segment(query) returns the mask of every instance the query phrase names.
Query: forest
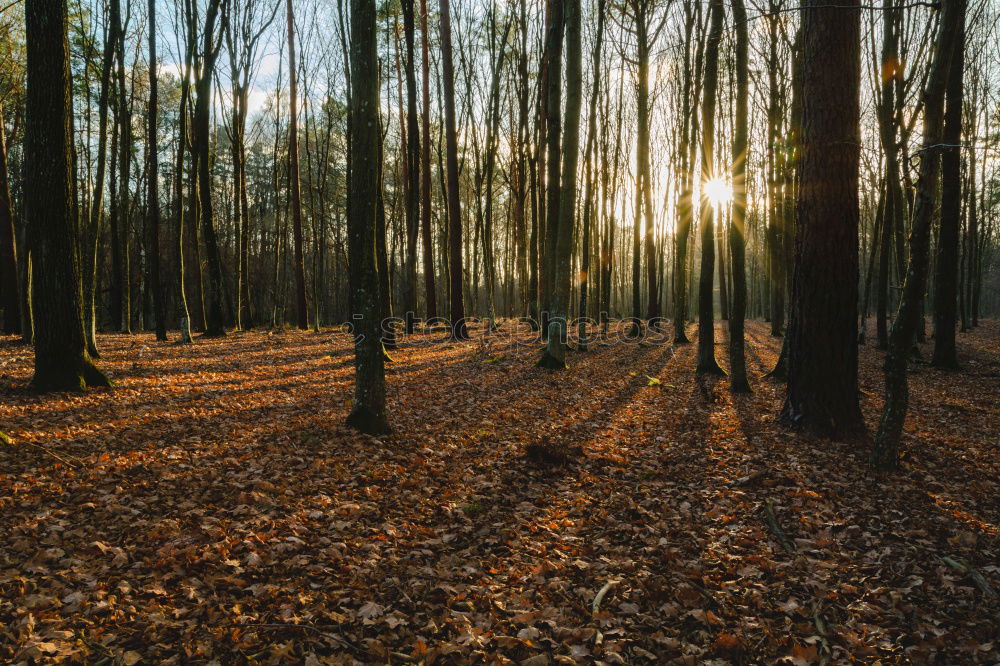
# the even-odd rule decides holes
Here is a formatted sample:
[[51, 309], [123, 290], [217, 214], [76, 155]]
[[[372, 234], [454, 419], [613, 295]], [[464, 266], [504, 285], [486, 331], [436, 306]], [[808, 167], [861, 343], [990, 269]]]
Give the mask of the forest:
[[997, 664], [1000, 656], [1000, 0], [217, 0], [0, 0], [0, 662], [15, 664], [675, 664]]

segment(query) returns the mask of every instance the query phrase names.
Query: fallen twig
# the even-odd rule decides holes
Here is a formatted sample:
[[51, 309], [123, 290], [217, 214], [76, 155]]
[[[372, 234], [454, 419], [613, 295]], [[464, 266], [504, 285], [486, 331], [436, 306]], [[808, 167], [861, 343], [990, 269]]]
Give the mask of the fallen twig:
[[23, 443], [35, 448], [39, 449], [44, 452], [63, 463], [71, 467], [76, 468], [82, 467], [83, 465], [82, 460], [77, 463], [72, 462], [41, 445], [28, 441], [22, 442]]
[[789, 540], [782, 529], [778, 521], [774, 508], [774, 502], [770, 499], [766, 499], [764, 506], [765, 519], [774, 536], [788, 553], [793, 553], [795, 549], [794, 545]]
[[610, 580], [601, 588], [595, 597], [592, 606], [592, 613], [597, 615], [601, 603], [609, 590], [620, 582], [619, 580]]
[[[316, 626], [305, 624], [281, 623], [235, 623], [233, 626], [240, 628], [244, 628], [248, 627], [270, 629], [299, 629], [311, 631], [342, 644], [350, 649], [359, 653], [365, 653], [364, 649], [338, 634], [331, 633], [323, 628]], [[339, 628], [339, 625], [330, 625], [329, 628]]]
[[827, 627], [821, 612], [821, 603], [814, 601], [813, 608], [813, 618], [816, 629], [820, 638], [820, 665], [824, 666], [830, 662], [831, 656], [831, 650], [827, 639], [828, 633]]
[[769, 469], [765, 469], [753, 474], [742, 477], [733, 481], [728, 482], [726, 485], [730, 487], [744, 487], [750, 485], [758, 480], [767, 476], [772, 471]]
[[992, 599], [997, 598], [998, 594], [990, 585], [983, 574], [973, 567], [961, 561], [946, 555], [947, 556], [938, 556], [942, 561], [952, 567], [964, 573], [968, 574], [975, 584], [983, 593], [987, 597]]

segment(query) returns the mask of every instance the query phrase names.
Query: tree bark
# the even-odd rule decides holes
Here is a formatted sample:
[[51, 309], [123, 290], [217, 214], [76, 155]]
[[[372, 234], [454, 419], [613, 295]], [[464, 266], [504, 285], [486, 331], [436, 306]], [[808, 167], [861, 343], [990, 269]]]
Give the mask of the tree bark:
[[[898, 136], [899, 131], [895, 108], [903, 100], [896, 100], [896, 94], [901, 91], [903, 69], [899, 60], [899, 35], [900, 11], [895, 6], [899, 0], [883, 0], [882, 22], [881, 87], [878, 107], [879, 136], [885, 157], [885, 182], [886, 194], [884, 224], [880, 239], [881, 246], [880, 251], [876, 307], [876, 343], [879, 350], [888, 347], [888, 319], [890, 279], [890, 263], [894, 236], [898, 238], [905, 223], [907, 205], [901, 182]], [[901, 256], [901, 250], [897, 249], [897, 262]]]
[[[124, 56], [124, 29], [118, 0], [111, 0], [111, 19], [119, 36], [114, 45], [117, 52], [117, 111], [116, 116], [118, 135], [117, 169], [117, 185], [118, 189], [117, 204], [111, 226], [112, 258], [111, 298], [112, 322], [114, 329], [124, 333], [131, 333], [131, 292], [130, 288], [129, 219], [131, 210], [130, 183], [131, 162], [133, 153], [132, 112], [127, 100]], [[92, 356], [97, 357], [94, 333], [96, 325], [95, 300], [92, 296], [85, 301], [86, 332], [88, 339], [88, 347]], [[96, 292], [96, 264], [93, 272], [89, 271], [85, 277], [93, 285], [92, 290]]]
[[158, 93], [156, 39], [156, 0], [148, 0], [149, 80], [149, 92], [147, 126], [147, 174], [148, 182], [147, 205], [147, 288], [152, 294], [156, 339], [166, 341], [166, 316], [160, 277], [160, 255], [159, 232], [160, 221], [158, 180], [159, 176], [157, 115]]
[[[96, 256], [100, 231], [100, 224], [103, 213], [104, 180], [107, 167], [107, 136], [109, 96], [117, 41], [120, 37], [120, 9], [118, 0], [113, 0], [109, 5], [109, 17], [103, 52], [98, 108], [98, 153], [92, 203], [87, 227], [84, 234], [85, 261], [84, 272], [84, 293], [85, 325], [97, 327], [93, 316], [96, 311]], [[117, 289], [117, 299], [113, 296], [112, 301], [117, 303], [119, 314], [112, 316], [116, 324], [120, 315], [121, 297], [120, 272], [113, 272], [112, 281], [112, 293]]]
[[380, 130], [378, 103], [378, 60], [377, 56], [374, 0], [351, 0], [351, 32], [350, 47], [352, 107], [350, 111], [350, 120], [352, 177], [350, 182], [348, 232], [351, 313], [355, 339], [355, 380], [354, 405], [347, 419], [348, 424], [368, 434], [379, 434], [388, 431], [385, 400], [384, 352], [382, 347], [380, 317], [382, 308], [376, 259], [376, 215], [379, 181]]
[[205, 336], [220, 337], [225, 335], [225, 292], [220, 255], [214, 221], [211, 180], [210, 114], [212, 86], [215, 64], [221, 43], [215, 34], [221, 0], [211, 0], [206, 12], [200, 72], [195, 84], [197, 95], [194, 114], [194, 152], [197, 163], [197, 205], [200, 210], [202, 232], [206, 249], [209, 272], [209, 299], [206, 316]]
[[587, 138], [584, 159], [586, 177], [583, 204], [583, 237], [581, 249], [581, 261], [579, 303], [578, 349], [586, 352], [588, 344], [587, 334], [590, 276], [591, 242], [593, 219], [596, 215], [594, 198], [595, 180], [593, 156], [596, 151], [597, 133], [597, 104], [601, 86], [600, 63], [605, 20], [606, 0], [598, 0], [597, 9], [597, 27], [592, 56], [592, 64], [593, 80], [589, 103]]
[[[554, 277], [551, 301], [552, 305], [547, 348], [538, 364], [543, 367], [566, 368], [566, 345], [567, 341], [574, 223], [575, 224], [577, 172], [579, 153], [579, 132], [582, 97], [582, 22], [580, 0], [555, 0], [554, 15], [565, 13], [566, 57], [566, 103], [561, 172], [556, 179], [550, 179], [550, 188], [554, 182], [560, 183], [558, 210], [558, 220], [549, 219], [549, 224], [556, 226], [555, 240], [556, 244], [553, 259]], [[560, 86], [560, 71], [549, 69], [549, 104], [559, 99], [552, 89]], [[554, 119], [550, 106], [549, 122]]]
[[35, 371], [31, 386], [38, 391], [82, 390], [90, 386], [109, 386], [107, 378], [93, 363], [87, 349], [82, 298], [82, 278], [77, 244], [79, 231], [73, 197], [72, 144], [74, 139], [67, 3], [62, 0], [27, 0], [25, 7], [25, 32], [27, 56], [27, 90], [24, 146], [25, 172], [25, 210], [32, 264], [31, 276], [35, 341]]
[[689, 158], [695, 130], [693, 119], [694, 94], [692, 90], [691, 49], [697, 17], [696, 9], [685, 4], [685, 35], [683, 63], [684, 78], [681, 96], [681, 131], [678, 154], [681, 182], [677, 205], [677, 224], [674, 272], [674, 311], [673, 315], [674, 337], [673, 344], [686, 344], [690, 342], [686, 334], [688, 277], [687, 266], [688, 250], [692, 219], [692, 173], [693, 163]]
[[725, 374], [716, 361], [715, 349], [713, 286], [715, 255], [714, 219], [716, 213], [715, 206], [705, 198], [704, 184], [712, 178], [714, 173], [714, 144], [716, 97], [718, 81], [718, 62], [724, 15], [722, 0], [710, 0], [710, 29], [706, 45], [706, 52], [702, 114], [702, 186], [701, 259], [699, 285], [699, 332], [696, 371], [700, 374]]
[[6, 131], [3, 115], [3, 107], [0, 103], [0, 307], [3, 311], [3, 333], [8, 334], [17, 334], [21, 332], [21, 287], [18, 272], [18, 256], [15, 236], [13, 208], [9, 184]]
[[442, 59], [445, 115], [448, 214], [449, 230], [450, 296], [450, 310], [452, 337], [458, 340], [468, 339], [464, 308], [463, 285], [464, 274], [462, 256], [462, 227], [458, 165], [457, 129], [455, 107], [454, 72], [452, 53], [449, 0], [440, 0], [440, 32]]
[[[634, 17], [637, 46], [637, 81], [636, 88], [637, 110], [636, 145], [636, 174], [637, 181], [636, 204], [636, 227], [644, 217], [643, 242], [645, 254], [647, 295], [646, 318], [652, 324], [659, 316], [655, 239], [653, 223], [650, 166], [650, 120], [649, 65], [651, 44], [650, 25], [653, 3], [637, 2], [634, 6]], [[639, 289], [640, 281], [636, 280], [634, 286], [633, 307]], [[638, 319], [640, 313], [636, 310], [632, 315]], [[633, 273], [638, 264], [634, 257]]]
[[190, 81], [193, 41], [189, 33], [187, 37], [183, 76], [181, 82], [181, 94], [178, 125], [177, 154], [174, 169], [174, 187], [175, 225], [177, 236], [177, 243], [176, 247], [178, 267], [177, 284], [177, 314], [180, 333], [180, 343], [187, 344], [192, 342], [191, 333], [190, 315], [187, 301], [185, 247], [184, 190], [184, 156], [188, 138], [188, 108], [190, 100]]
[[959, 369], [956, 348], [957, 302], [962, 185], [961, 174], [961, 149], [963, 98], [964, 52], [965, 48], [964, 11], [963, 7], [954, 48], [947, 86], [942, 142], [945, 146], [942, 153], [941, 206], [941, 216], [934, 284], [934, 346], [932, 364], [938, 367], [950, 369]]
[[735, 31], [735, 86], [736, 104], [734, 128], [732, 181], [733, 185], [732, 217], [728, 232], [733, 274], [733, 297], [729, 325], [730, 390], [735, 393], [749, 393], [751, 389], [747, 379], [745, 353], [744, 324], [746, 309], [745, 245], [746, 181], [746, 163], [748, 155], [748, 38], [746, 10], [743, 0], [732, 0], [733, 20]]
[[944, 8], [938, 32], [933, 62], [924, 93], [923, 109], [924, 115], [922, 149], [909, 238], [909, 264], [900, 302], [891, 330], [885, 364], [885, 405], [873, 443], [870, 462], [876, 468], [889, 470], [897, 468], [899, 444], [909, 400], [907, 364], [921, 314], [927, 279], [931, 227], [935, 191], [939, 175], [945, 96], [954, 50], [963, 26], [965, 0], [944, 0]]
[[405, 44], [405, 69], [407, 112], [407, 140], [405, 161], [407, 165], [405, 191], [406, 254], [405, 262], [404, 309], [405, 332], [412, 335], [417, 307], [417, 249], [420, 220], [420, 149], [414, 55], [415, 29], [414, 0], [402, 0]]
[[422, 101], [423, 105], [422, 122], [421, 165], [420, 169], [421, 183], [421, 225], [426, 308], [428, 321], [437, 318], [437, 302], [431, 219], [432, 215], [432, 201], [431, 197], [432, 187], [430, 113], [429, 37], [427, 0], [421, 0], [422, 64]]
[[295, 274], [297, 325], [302, 330], [308, 330], [308, 308], [306, 298], [306, 291], [304, 267], [302, 221], [300, 174], [298, 146], [298, 117], [297, 66], [296, 62], [294, 18], [292, 0], [286, 0], [286, 10], [288, 41], [290, 91], [289, 102], [290, 123], [289, 136], [290, 183], [291, 192], [292, 218], [294, 249], [294, 270]]
[[821, 0], [806, 0], [802, 14], [802, 145], [800, 161], [794, 269], [789, 327], [787, 333], [788, 392], [780, 420], [827, 438], [844, 439], [864, 434], [864, 423], [858, 401], [857, 346], [854, 327], [857, 317], [860, 128], [859, 124], [860, 36], [858, 0], [848, 0], [845, 7], [830, 8]]
[[[768, 159], [769, 165], [767, 182], [769, 206], [766, 238], [768, 271], [769, 305], [771, 325], [771, 335], [777, 337], [783, 335], [785, 310], [786, 306], [785, 291], [787, 280], [784, 260], [784, 243], [790, 242], [782, 231], [782, 202], [783, 194], [780, 173], [782, 167], [781, 151], [779, 147], [782, 125], [781, 109], [782, 103], [778, 80], [779, 63], [778, 56], [778, 27], [781, 15], [774, 13], [769, 18], [769, 46], [768, 57], [769, 99], [767, 116], [768, 124], [767, 144], [770, 148]], [[769, 7], [776, 12], [778, 5], [772, 0]]]

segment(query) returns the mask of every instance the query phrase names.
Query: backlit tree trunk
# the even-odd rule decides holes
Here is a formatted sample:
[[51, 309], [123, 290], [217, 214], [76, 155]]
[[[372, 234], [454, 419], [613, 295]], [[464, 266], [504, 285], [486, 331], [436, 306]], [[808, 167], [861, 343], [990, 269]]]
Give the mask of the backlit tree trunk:
[[595, 189], [595, 175], [598, 165], [593, 164], [593, 157], [596, 152], [598, 111], [597, 104], [601, 86], [600, 65], [605, 16], [606, 0], [598, 0], [597, 9], [598, 14], [596, 35], [593, 48], [592, 63], [593, 80], [589, 103], [587, 139], [584, 157], [586, 178], [583, 205], [583, 238], [581, 250], [580, 299], [578, 335], [579, 339], [578, 346], [579, 350], [586, 351], [588, 343], [587, 334], [590, 276], [591, 243], [593, 220], [596, 216]]
[[933, 214], [935, 189], [939, 175], [945, 96], [954, 49], [963, 25], [965, 0], [944, 0], [944, 9], [940, 23], [932, 67], [924, 92], [923, 110], [924, 114], [922, 147], [920, 151], [920, 166], [914, 201], [909, 242], [909, 264], [900, 302], [891, 330], [885, 364], [885, 404], [872, 449], [871, 464], [880, 469], [894, 469], [898, 464], [898, 449], [909, 401], [907, 363], [922, 312], [922, 302], [926, 289], [930, 243], [930, 231]]
[[714, 220], [716, 213], [716, 206], [705, 198], [705, 185], [714, 175], [714, 147], [716, 96], [718, 81], [718, 61], [724, 14], [722, 0], [712, 0], [710, 7], [710, 27], [706, 48], [704, 98], [702, 109], [702, 175], [701, 261], [699, 284], [699, 333], [696, 370], [700, 374], [725, 374], [715, 359], [714, 311], [713, 286], [715, 255]]
[[420, 169], [421, 183], [421, 224], [425, 293], [428, 321], [437, 318], [437, 302], [431, 221], [432, 213], [432, 191], [430, 109], [429, 45], [427, 0], [421, 0], [422, 64], [422, 101], [423, 105], [422, 122], [421, 165]]
[[956, 350], [956, 339], [959, 251], [959, 241], [961, 229], [961, 201], [962, 191], [961, 168], [961, 149], [963, 98], [964, 52], [964, 6], [963, 17], [959, 19], [959, 32], [954, 49], [947, 86], [942, 143], [947, 144], [942, 155], [941, 202], [941, 221], [938, 243], [934, 284], [934, 348], [932, 362], [937, 367], [955, 369], [959, 367]]
[[[788, 388], [781, 421], [827, 437], [842, 439], [865, 432], [858, 400], [857, 347], [854, 328], [857, 314], [858, 226], [859, 215], [858, 176], [860, 150], [859, 105], [859, 12], [844, 7], [830, 8], [821, 0], [807, 0], [802, 13], [802, 140], [792, 296], [788, 332]], [[857, 0], [846, 0], [847, 7], [857, 7]]]
[[[554, 181], [560, 183], [559, 215], [557, 220], [549, 219], [549, 224], [556, 225], [556, 246], [553, 258], [554, 276], [552, 296], [552, 306], [547, 347], [539, 366], [553, 368], [566, 368], [565, 362], [569, 314], [573, 241], [573, 230], [575, 221], [577, 172], [579, 152], [579, 132], [582, 97], [582, 49], [581, 44], [582, 22], [580, 0], [557, 0], [565, 8], [566, 32], [566, 104], [560, 179]], [[555, 75], [555, 83], [550, 78], [550, 85], [559, 85], [559, 72], [549, 69], [550, 76]], [[549, 103], [554, 100], [550, 87]]]
[[405, 160], [407, 165], [405, 191], [406, 256], [404, 292], [404, 317], [406, 334], [412, 334], [417, 307], [417, 249], [420, 220], [420, 153], [414, 54], [414, 35], [415, 29], [414, 0], [401, 0], [404, 20], [406, 99], [407, 104], [406, 133], [407, 142]]
[[165, 307], [160, 278], [160, 255], [159, 232], [160, 221], [158, 180], [159, 176], [157, 129], [157, 116], [158, 94], [156, 42], [156, 7], [155, 0], [148, 0], [149, 77], [149, 93], [147, 123], [147, 176], [148, 182], [147, 205], [147, 288], [152, 294], [156, 339], [166, 341]]
[[729, 322], [730, 390], [736, 393], [750, 392], [746, 371], [744, 328], [746, 305], [745, 240], [746, 227], [745, 220], [747, 199], [746, 186], [746, 165], [748, 149], [748, 41], [746, 21], [746, 12], [743, 0], [732, 0], [733, 18], [735, 33], [736, 104], [733, 149], [732, 185], [733, 189], [732, 217], [729, 229], [729, 242], [732, 259], [733, 285], [733, 299]]
[[440, 0], [440, 29], [445, 117], [445, 132], [447, 172], [447, 191], [449, 234], [450, 292], [450, 310], [452, 337], [459, 340], [468, 339], [464, 310], [463, 283], [464, 274], [462, 256], [462, 227], [458, 164], [457, 125], [455, 109], [454, 71], [452, 49], [449, 0]]
[[677, 218], [676, 245], [674, 272], [674, 307], [673, 320], [675, 344], [690, 343], [686, 333], [688, 280], [687, 261], [692, 218], [692, 173], [693, 163], [689, 158], [694, 132], [693, 112], [694, 108], [693, 76], [691, 72], [691, 48], [694, 37], [697, 15], [697, 6], [692, 7], [685, 5], [685, 34], [683, 64], [683, 86], [681, 94], [681, 134], [678, 149], [678, 157], [681, 181], [677, 205]]

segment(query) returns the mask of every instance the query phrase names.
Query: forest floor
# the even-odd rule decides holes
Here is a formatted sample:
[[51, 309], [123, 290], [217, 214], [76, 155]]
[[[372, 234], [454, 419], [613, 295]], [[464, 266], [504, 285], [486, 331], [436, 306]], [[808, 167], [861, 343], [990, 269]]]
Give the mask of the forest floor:
[[[497, 339], [407, 346], [396, 349], [387, 373], [393, 435], [371, 439], [342, 426], [352, 398], [352, 350], [344, 333], [254, 332], [182, 346], [154, 342], [152, 335], [102, 335], [99, 340], [115, 389], [39, 397], [26, 393], [32, 352], [8, 339], [0, 344], [0, 426], [13, 440], [0, 445], [0, 662], [166, 663], [506, 663], [709, 664], [788, 663], [997, 663], [1000, 658], [1000, 602], [978, 587], [975, 578], [1000, 591], [1000, 323], [991, 321], [960, 337], [961, 374], [914, 365], [904, 468], [885, 480], [867, 472], [865, 447], [816, 440], [777, 426], [784, 386], [762, 378], [781, 346], [762, 323], [750, 323], [748, 357], [755, 394], [733, 397], [724, 380], [694, 377], [694, 346], [618, 344], [571, 354], [569, 372], [535, 369], [538, 347], [527, 334]], [[880, 355], [870, 344], [861, 350], [861, 403], [872, 429], [882, 405]], [[765, 518], [768, 505], [787, 538], [785, 547]], [[546, 447], [568, 450], [565, 460], [545, 459]], [[718, 356], [725, 363], [725, 332], [720, 324]]]

